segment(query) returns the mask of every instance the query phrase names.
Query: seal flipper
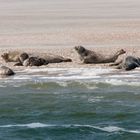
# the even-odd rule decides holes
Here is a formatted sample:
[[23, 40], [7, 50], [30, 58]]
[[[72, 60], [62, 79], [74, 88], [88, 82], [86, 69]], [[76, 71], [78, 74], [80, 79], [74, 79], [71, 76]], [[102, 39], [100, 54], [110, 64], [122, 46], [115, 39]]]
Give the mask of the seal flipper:
[[132, 63], [128, 65], [127, 65], [125, 69], [126, 70], [128, 70], [126, 71], [134, 69], [139, 66], [136, 65], [138, 64]]
[[13, 65], [15, 66], [22, 66], [24, 65], [20, 62], [19, 62], [15, 64]]
[[108, 65], [111, 66], [116, 66], [122, 63], [124, 61], [122, 60], [119, 61]]
[[62, 61], [64, 62], [72, 62], [72, 59], [67, 58]]

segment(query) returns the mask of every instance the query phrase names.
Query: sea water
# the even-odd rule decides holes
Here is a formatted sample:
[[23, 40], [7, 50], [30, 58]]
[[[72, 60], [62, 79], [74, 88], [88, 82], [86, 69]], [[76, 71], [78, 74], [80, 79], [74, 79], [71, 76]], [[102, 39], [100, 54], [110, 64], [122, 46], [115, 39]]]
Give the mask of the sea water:
[[136, 140], [140, 139], [140, 98], [140, 73], [139, 69], [132, 71], [124, 71], [101, 68], [47, 68], [27, 68], [26, 70], [16, 71], [16, 75], [9, 77], [0, 79], [0, 140], [5, 140], [74, 140]]

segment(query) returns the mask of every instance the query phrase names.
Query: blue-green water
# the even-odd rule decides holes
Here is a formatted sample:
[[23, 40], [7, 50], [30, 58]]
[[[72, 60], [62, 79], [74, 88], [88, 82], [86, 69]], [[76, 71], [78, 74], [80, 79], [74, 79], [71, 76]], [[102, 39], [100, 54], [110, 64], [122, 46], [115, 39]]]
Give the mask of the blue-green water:
[[47, 68], [35, 69], [35, 68], [17, 72], [17, 75], [8, 78], [0, 79], [0, 140], [139, 140], [140, 138], [140, 71], [138, 70], [127, 72], [102, 69], [89, 68], [77, 69], [61, 69]]

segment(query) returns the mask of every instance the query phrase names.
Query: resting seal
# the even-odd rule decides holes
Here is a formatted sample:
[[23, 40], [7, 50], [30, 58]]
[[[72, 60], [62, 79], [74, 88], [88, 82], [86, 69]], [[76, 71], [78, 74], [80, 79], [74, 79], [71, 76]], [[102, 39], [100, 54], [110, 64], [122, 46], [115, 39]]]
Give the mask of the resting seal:
[[49, 62], [44, 59], [39, 57], [28, 57], [30, 56], [26, 53], [12, 52], [8, 52], [10, 53], [5, 53], [2, 55], [0, 56], [7, 62], [18, 62], [13, 66], [36, 66], [47, 65], [48, 63]]
[[101, 63], [108, 63], [115, 62], [119, 56], [120, 55], [126, 53], [123, 49], [122, 49], [118, 51], [114, 54], [109, 56], [106, 56], [102, 54], [99, 54], [93, 51], [86, 49], [82, 46], [76, 46], [75, 49], [80, 56], [81, 61], [83, 61], [83, 63], [92, 63], [96, 64]]
[[14, 71], [9, 68], [5, 66], [0, 66], [0, 76], [10, 76], [16, 74], [13, 72]]
[[6, 62], [23, 62], [25, 58], [26, 59], [29, 57], [27, 53], [22, 53], [14, 51], [15, 52], [10, 52], [2, 54], [1, 56], [5, 61]]
[[114, 68], [118, 69], [131, 70], [137, 68], [135, 67], [140, 67], [140, 58], [139, 57], [127, 56], [127, 57], [120, 61], [116, 63], [109, 65], [112, 66], [117, 66]]
[[42, 53], [41, 58], [45, 59], [48, 63], [56, 63], [67, 62], [71, 62], [73, 61], [69, 58], [65, 58], [61, 56], [50, 54], [43, 54]]
[[30, 54], [17, 52], [8, 52], [10, 53], [5, 53], [0, 56], [7, 62], [19, 62], [14, 65], [19, 66], [23, 65], [23, 62], [27, 59], [29, 60], [27, 61], [31, 61], [27, 63], [29, 64], [26, 63], [26, 65], [35, 66], [33, 65], [39, 66], [44, 64], [53, 63], [69, 62], [72, 62], [72, 60], [68, 58], [63, 58], [65, 57], [55, 55], [43, 54], [38, 55], [37, 53], [36, 57], [34, 54]]
[[24, 65], [22, 66], [38, 66], [47, 65], [48, 63], [45, 59], [36, 57], [29, 57], [29, 58], [25, 60], [22, 64]]
[[[13, 66], [38, 66], [47, 65], [48, 63], [45, 59], [37, 57], [27, 57], [29, 58], [24, 57], [24, 54], [20, 55], [20, 61]], [[22, 60], [22, 61], [21, 62], [21, 60]]]
[[[62, 56], [50, 55], [43, 55], [43, 54], [39, 56], [32, 56], [26, 59], [27, 60], [21, 59], [25, 61], [21, 63], [23, 64], [21, 65], [26, 66], [37, 66], [46, 65], [50, 63], [56, 63], [67, 62], [71, 62], [72, 60], [68, 58], [60, 57]], [[19, 56], [22, 57], [20, 59], [23, 57]]]

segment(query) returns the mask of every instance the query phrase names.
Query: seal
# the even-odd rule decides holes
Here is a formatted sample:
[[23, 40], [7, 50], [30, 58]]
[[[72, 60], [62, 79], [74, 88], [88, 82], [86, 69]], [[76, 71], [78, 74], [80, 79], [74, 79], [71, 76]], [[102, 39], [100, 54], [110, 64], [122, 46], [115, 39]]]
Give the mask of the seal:
[[45, 59], [37, 57], [26, 57], [25, 54], [21, 54], [20, 57], [19, 61], [20, 59], [20, 61], [13, 66], [38, 66], [47, 65], [48, 63]]
[[0, 76], [10, 76], [15, 74], [12, 69], [9, 68], [5, 66], [0, 66]]
[[0, 56], [7, 62], [18, 62], [13, 66], [36, 66], [47, 65], [48, 63], [45, 59], [38, 57], [29, 57], [29, 55], [27, 53], [23, 52], [24, 53], [14, 52], [8, 52], [10, 53], [5, 53]]
[[106, 56], [102, 54], [100, 54], [96, 52], [86, 49], [82, 46], [75, 46], [75, 50], [76, 50], [80, 57], [80, 60], [84, 62], [83, 63], [89, 64], [94, 63], [94, 64], [103, 63], [108, 63], [115, 62], [118, 58], [119, 56], [125, 53], [127, 53], [122, 49], [118, 51], [112, 55], [108, 56]]
[[137, 68], [135, 67], [140, 67], [140, 58], [138, 57], [131, 56], [127, 56], [127, 57], [120, 61], [112, 64], [109, 66], [116, 66], [113, 68], [119, 69], [123, 69], [127, 71], [130, 70]]
[[[29, 57], [27, 53], [24, 52], [22, 53], [14, 51], [12, 52], [10, 52], [2, 54], [1, 56], [5, 61], [6, 62], [22, 62]], [[22, 61], [22, 59], [23, 59], [23, 60]]]
[[72, 60], [68, 58], [65, 58], [61, 56], [46, 54], [41, 54], [37, 56], [32, 56], [25, 60], [22, 64], [24, 66], [39, 66], [46, 65], [50, 63], [55, 63], [68, 62], [72, 62]]
[[72, 62], [72, 59], [68, 58], [65, 58], [61, 56], [49, 54], [43, 54], [45, 55], [41, 55], [41, 58], [45, 59], [48, 63], [55, 63], [68, 62]]
[[46, 64], [51, 63], [56, 63], [67, 62], [71, 62], [73, 61], [69, 58], [65, 58], [61, 56], [45, 54], [39, 54], [38, 56], [38, 53], [35, 57], [35, 54], [28, 54], [24, 52], [23, 53], [17, 52], [7, 52], [9, 53], [5, 53], [0, 56], [7, 62], [19, 62], [14, 65], [18, 66], [22, 66], [24, 61], [30, 57], [29, 61], [28, 59], [28, 64], [25, 65], [31, 65], [29, 66], [33, 65], [31, 66], [35, 65], [37, 66], [42, 65], [42, 63], [46, 65]]
[[37, 57], [30, 57], [25, 60], [24, 61], [22, 64], [24, 65], [22, 66], [38, 66], [47, 65], [48, 63], [45, 59]]

